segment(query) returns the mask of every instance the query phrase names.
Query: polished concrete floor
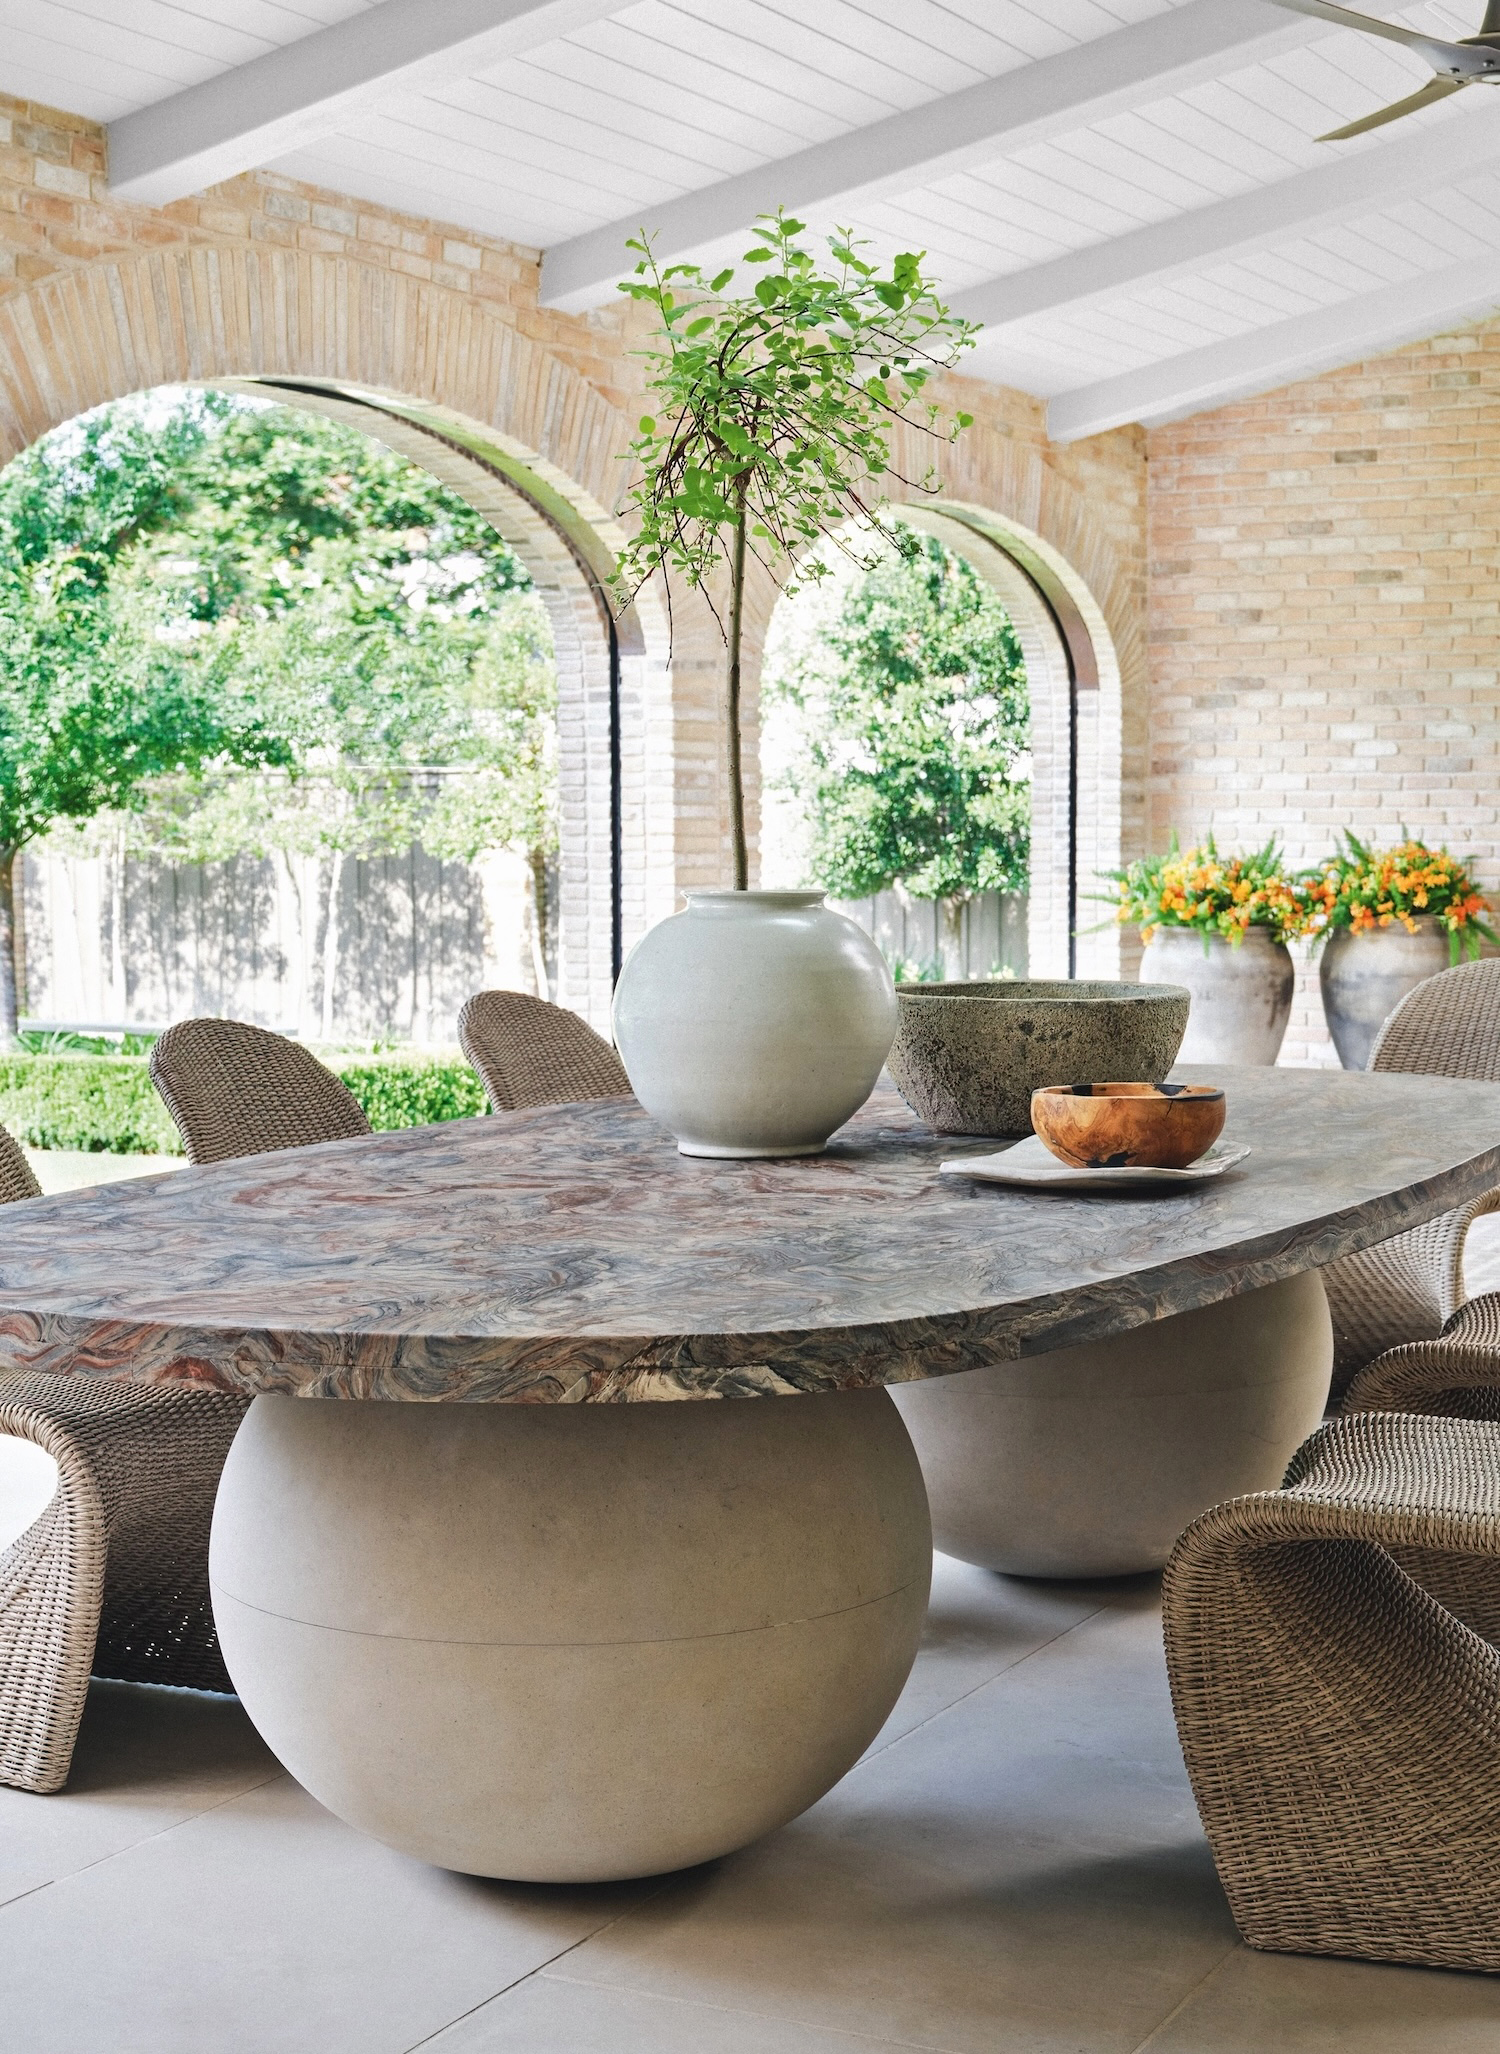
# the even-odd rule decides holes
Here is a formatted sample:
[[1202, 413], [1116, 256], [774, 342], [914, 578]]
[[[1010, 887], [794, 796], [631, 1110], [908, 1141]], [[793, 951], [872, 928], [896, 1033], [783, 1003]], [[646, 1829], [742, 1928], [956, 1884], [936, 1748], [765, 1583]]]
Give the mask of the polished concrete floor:
[[970, 2054], [1490, 2054], [1500, 2045], [1500, 1979], [1250, 1953], [1238, 1944], [1201, 1835], [1173, 1737], [1151, 1579], [1093, 1588], [1013, 1582], [940, 1559], [926, 1647], [901, 1704], [862, 1762], [812, 1812], [738, 1856], [674, 1877], [607, 1889], [522, 1888], [456, 1877], [395, 1855], [343, 1827], [277, 1769], [233, 1701], [96, 1684], [69, 1790], [51, 1798], [0, 1790], [0, 2054], [701, 2054], [876, 2054], [887, 2048]]

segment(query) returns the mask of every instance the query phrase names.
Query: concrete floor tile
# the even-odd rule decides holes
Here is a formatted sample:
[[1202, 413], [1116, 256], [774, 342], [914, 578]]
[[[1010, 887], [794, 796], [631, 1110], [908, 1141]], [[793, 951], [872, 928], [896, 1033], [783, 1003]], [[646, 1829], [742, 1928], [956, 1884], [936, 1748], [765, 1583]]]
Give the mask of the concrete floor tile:
[[1500, 2042], [1500, 1978], [1327, 1958], [1258, 1953], [1241, 1946], [1142, 2048], [1141, 2054], [1339, 2054], [1493, 2054]]
[[[422, 2054], [707, 2054], [874, 2054], [903, 2054], [914, 2044], [810, 2027], [794, 2021], [654, 1997], [631, 1990], [603, 1989], [544, 1971], [491, 2002], [435, 2038]], [[927, 2054], [931, 2043], [915, 2043]]]
[[1010, 1579], [939, 1554], [934, 1557], [932, 1595], [918, 1662], [901, 1698], [869, 1752], [883, 1748], [1089, 1617], [1116, 1594], [1109, 1585]]
[[870, 1847], [898, 1843], [903, 1855], [981, 1879], [989, 1873], [998, 1847], [1036, 1846], [1099, 1854], [1204, 1844], [1172, 1721], [1154, 1589], [1137, 1588], [856, 1768], [813, 1813], [838, 1840]]
[[805, 2025], [975, 2054], [1129, 2054], [1236, 1944], [1191, 1800], [1172, 1730], [1152, 1592], [1138, 1588], [860, 1765], [810, 1813], [758, 1846], [678, 1882], [570, 1955], [566, 1972], [592, 1982], [704, 2005], [767, 2011]]
[[458, 1877], [397, 1855], [340, 1824], [285, 1777], [0, 1909], [0, 2054], [404, 2054], [640, 1899], [641, 1886], [566, 1891], [500, 1885]]
[[51, 1881], [86, 1868], [283, 1774], [236, 1700], [193, 1692], [97, 1681], [91, 1687], [67, 1785], [62, 1792], [41, 1796], [0, 1786], [0, 1904]]
[[851, 1862], [818, 1843], [815, 1827], [797, 1825], [757, 1849], [679, 1883], [569, 1956], [567, 1971], [595, 1983], [717, 2008], [758, 2010], [802, 2025], [971, 2054], [1130, 2054], [1211, 1971], [1235, 1940], [1205, 1849], [1190, 1847], [1071, 1860], [1050, 1851], [997, 1848], [988, 1879], [970, 1882], [890, 1855]]

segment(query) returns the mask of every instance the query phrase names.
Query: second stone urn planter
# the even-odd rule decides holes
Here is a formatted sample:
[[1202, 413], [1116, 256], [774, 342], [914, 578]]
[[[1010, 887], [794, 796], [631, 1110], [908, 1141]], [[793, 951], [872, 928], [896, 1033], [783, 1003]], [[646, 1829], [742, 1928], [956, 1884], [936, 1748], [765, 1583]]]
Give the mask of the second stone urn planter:
[[1383, 1024], [1409, 991], [1450, 966], [1450, 944], [1447, 932], [1435, 915], [1416, 916], [1413, 933], [1397, 920], [1388, 927], [1358, 932], [1343, 927], [1334, 931], [1325, 943], [1320, 964], [1320, 982], [1326, 1021], [1343, 1068], [1365, 1070]]
[[1185, 1063], [1273, 1066], [1277, 1060], [1290, 1016], [1296, 973], [1288, 946], [1272, 938], [1269, 928], [1254, 926], [1235, 947], [1218, 935], [1209, 936], [1206, 949], [1202, 933], [1187, 929], [1158, 928], [1144, 951], [1140, 974], [1143, 981], [1184, 986], [1191, 995], [1190, 1013], [1179, 1059]]

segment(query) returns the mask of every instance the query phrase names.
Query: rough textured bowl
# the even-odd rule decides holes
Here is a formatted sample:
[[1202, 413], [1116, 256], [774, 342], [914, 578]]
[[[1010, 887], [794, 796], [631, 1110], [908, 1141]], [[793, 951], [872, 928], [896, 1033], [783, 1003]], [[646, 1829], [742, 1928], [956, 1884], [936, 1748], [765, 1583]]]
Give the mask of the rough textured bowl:
[[1034, 1131], [1054, 1156], [1076, 1168], [1142, 1167], [1184, 1169], [1208, 1151], [1223, 1129], [1226, 1113], [1224, 1092], [1209, 1086], [1114, 1082], [1045, 1086], [1034, 1094], [1031, 1108]]
[[939, 1132], [1005, 1136], [1031, 1132], [1031, 1093], [1045, 1085], [1105, 1077], [1160, 1084], [1176, 1059], [1186, 1028], [1191, 997], [1182, 987], [1093, 981], [1005, 981], [899, 986], [900, 1024], [888, 1061], [889, 1073], [914, 1113]]

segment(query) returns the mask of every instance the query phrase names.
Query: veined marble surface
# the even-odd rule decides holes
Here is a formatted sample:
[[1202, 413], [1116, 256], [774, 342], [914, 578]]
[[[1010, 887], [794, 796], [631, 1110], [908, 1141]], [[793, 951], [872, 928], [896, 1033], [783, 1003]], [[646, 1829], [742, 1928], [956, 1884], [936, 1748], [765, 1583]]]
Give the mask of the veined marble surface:
[[1500, 1086], [1401, 1075], [1222, 1069], [1178, 1073], [1227, 1087], [1226, 1142], [1250, 1144], [1252, 1159], [1216, 1182], [1163, 1195], [1050, 1196], [938, 1177], [937, 1163], [996, 1143], [934, 1134], [882, 1090], [818, 1159], [730, 1163], [685, 1158], [632, 1100], [468, 1120], [187, 1170], [0, 1209], [0, 1368], [190, 1380], [230, 1390], [417, 1400], [567, 1402], [767, 1395], [913, 1380], [1089, 1340], [1265, 1283], [1383, 1239], [1500, 1184]]

